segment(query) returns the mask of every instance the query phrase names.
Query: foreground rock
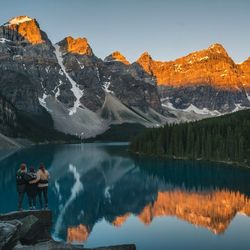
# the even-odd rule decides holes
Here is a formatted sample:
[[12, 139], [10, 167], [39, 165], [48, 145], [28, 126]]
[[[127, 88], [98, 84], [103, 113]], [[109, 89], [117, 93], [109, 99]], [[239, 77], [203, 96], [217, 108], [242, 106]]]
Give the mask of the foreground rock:
[[38, 211], [31, 211], [15, 212], [3, 215], [0, 215], [0, 221], [7, 221], [5, 222], [16, 220], [14, 221], [19, 221], [21, 225], [19, 232], [19, 239], [22, 243], [27, 244], [34, 244], [38, 242], [50, 240], [51, 239], [50, 232], [52, 224], [52, 215], [51, 211], [42, 211], [36, 210]]
[[126, 245], [114, 246], [95, 248], [88, 249], [83, 247], [67, 244], [60, 242], [56, 242], [52, 239], [50, 234], [52, 223], [52, 212], [48, 210], [49, 211], [42, 211], [38, 210], [36, 211], [30, 211], [14, 212], [2, 215], [0, 215], [0, 250], [9, 250], [13, 249], [30, 250], [56, 250], [62, 249], [66, 250], [69, 249], [76, 250], [80, 249], [85, 250], [93, 250], [97, 249], [102, 250], [135, 250], [137, 246], [133, 245]]
[[6, 250], [8, 249], [12, 249], [16, 244], [18, 240], [18, 233], [20, 229], [21, 225], [21, 223], [17, 221], [12, 221], [8, 222], [1, 222], [0, 225], [0, 249]]
[[33, 246], [28, 246], [18, 245], [13, 249], [16, 250], [59, 250], [102, 250], [136, 250], [136, 246], [134, 245], [127, 245], [113, 246], [94, 248], [85, 248], [78, 246], [74, 246], [69, 244], [65, 244], [58, 242], [52, 241], [47, 242], [39, 243]]

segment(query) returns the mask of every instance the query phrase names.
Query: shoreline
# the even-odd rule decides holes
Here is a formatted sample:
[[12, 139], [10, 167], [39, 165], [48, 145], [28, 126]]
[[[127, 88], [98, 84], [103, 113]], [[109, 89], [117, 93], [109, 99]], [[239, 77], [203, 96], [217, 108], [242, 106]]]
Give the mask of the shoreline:
[[146, 157], [162, 159], [177, 160], [185, 160], [196, 161], [200, 161], [216, 163], [222, 163], [232, 167], [234, 167], [233, 165], [235, 165], [235, 167], [242, 167], [240, 168], [250, 169], [250, 165], [245, 164], [241, 162], [228, 161], [222, 160], [205, 159], [201, 158], [197, 158], [181, 157], [172, 156], [172, 157], [165, 155], [151, 155], [153, 154], [148, 155], [144, 153], [136, 152], [135, 152], [128, 150], [129, 153], [136, 156], [141, 157], [146, 156]]

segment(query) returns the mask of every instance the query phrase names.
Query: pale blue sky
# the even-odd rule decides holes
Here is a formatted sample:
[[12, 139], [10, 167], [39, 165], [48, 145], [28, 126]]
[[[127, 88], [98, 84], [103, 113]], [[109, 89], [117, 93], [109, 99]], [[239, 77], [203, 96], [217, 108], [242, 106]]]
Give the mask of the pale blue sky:
[[56, 42], [69, 35], [76, 37], [87, 37], [92, 48], [97, 56], [103, 58], [115, 50], [119, 50], [131, 61], [136, 60], [144, 51], [148, 51], [155, 60], [172, 60], [182, 56], [195, 50], [203, 49], [216, 42], [223, 44], [231, 57], [237, 62], [241, 62], [250, 56], [250, 0], [10, 0], [0, 0], [0, 23], [3, 23], [13, 16], [22, 15], [26, 15], [36, 18], [40, 24], [41, 28], [47, 33], [52, 42]]

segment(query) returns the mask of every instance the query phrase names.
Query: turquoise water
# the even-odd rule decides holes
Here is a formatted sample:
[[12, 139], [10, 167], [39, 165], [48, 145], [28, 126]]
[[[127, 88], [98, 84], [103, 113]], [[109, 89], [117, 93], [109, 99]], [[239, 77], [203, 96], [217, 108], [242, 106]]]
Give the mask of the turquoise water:
[[[51, 175], [49, 191], [49, 206], [53, 212], [53, 227], [52, 231], [54, 238], [85, 245], [87, 247], [94, 247], [106, 245], [135, 243], [138, 250], [151, 249], [216, 249], [220, 250], [227, 249], [244, 250], [250, 249], [250, 170], [226, 165], [206, 162], [155, 159], [155, 158], [141, 158], [132, 156], [128, 153], [126, 144], [84, 144], [80, 145], [46, 145], [29, 148], [10, 154], [5, 159], [2, 155], [0, 162], [0, 213], [11, 211], [16, 209], [17, 198], [15, 182], [15, 173], [19, 164], [23, 162], [36, 166], [43, 161], [48, 168]], [[25, 204], [27, 209], [27, 200]]]

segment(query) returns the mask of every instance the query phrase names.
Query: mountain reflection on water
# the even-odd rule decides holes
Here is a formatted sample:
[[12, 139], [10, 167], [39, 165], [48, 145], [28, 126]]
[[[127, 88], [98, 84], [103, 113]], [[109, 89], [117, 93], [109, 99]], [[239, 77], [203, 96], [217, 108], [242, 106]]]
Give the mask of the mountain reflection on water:
[[[17, 166], [23, 161], [36, 166], [42, 161], [48, 166], [51, 175], [49, 195], [49, 203], [54, 215], [54, 224], [53, 233], [54, 237], [75, 243], [88, 243], [88, 239], [95, 230], [95, 224], [106, 222], [105, 226], [110, 225], [116, 229], [122, 228], [128, 219], [135, 217], [139, 220], [135, 223], [141, 223], [149, 227], [155, 218], [174, 217], [199, 227], [204, 228], [215, 234], [222, 234], [228, 229], [231, 222], [238, 213], [250, 217], [250, 173], [248, 169], [224, 166], [220, 164], [205, 162], [157, 159], [153, 158], [142, 158], [131, 156], [127, 151], [127, 146], [122, 144], [85, 144], [81, 145], [54, 145], [34, 147], [17, 152], [0, 162], [0, 199], [9, 201], [0, 205], [0, 212], [10, 211], [16, 208], [15, 173]], [[125, 237], [123, 242], [128, 244]]]

